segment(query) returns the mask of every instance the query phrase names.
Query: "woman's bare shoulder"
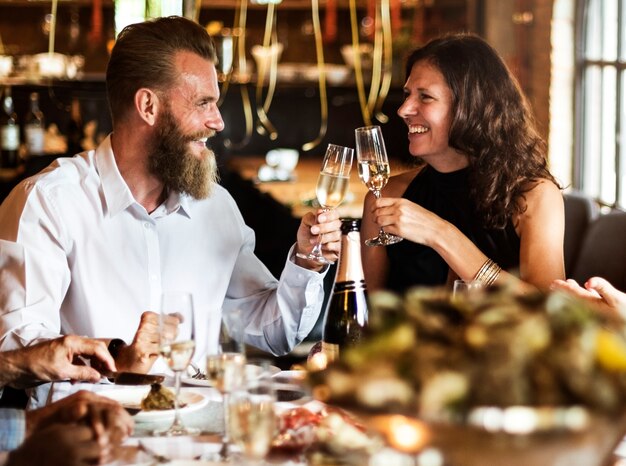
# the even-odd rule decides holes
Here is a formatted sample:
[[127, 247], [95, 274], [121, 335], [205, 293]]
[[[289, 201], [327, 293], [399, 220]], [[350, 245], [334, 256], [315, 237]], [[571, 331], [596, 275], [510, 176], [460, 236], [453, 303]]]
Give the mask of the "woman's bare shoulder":
[[523, 197], [520, 201], [525, 203], [527, 205], [531, 205], [539, 203], [552, 202], [562, 203], [562, 193], [559, 187], [552, 181], [548, 179], [540, 179], [535, 181], [531, 182], [526, 186], [526, 190]]
[[406, 189], [411, 182], [415, 177], [424, 167], [419, 167], [417, 168], [413, 168], [393, 176], [389, 180], [387, 185], [382, 192], [383, 196], [388, 197], [400, 197], [405, 193]]

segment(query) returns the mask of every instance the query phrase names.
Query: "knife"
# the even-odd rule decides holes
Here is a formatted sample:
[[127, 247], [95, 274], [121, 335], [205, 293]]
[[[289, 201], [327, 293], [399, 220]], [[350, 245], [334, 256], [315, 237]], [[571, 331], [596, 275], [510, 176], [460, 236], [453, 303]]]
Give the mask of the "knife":
[[162, 375], [146, 374], [122, 371], [124, 372], [116, 372], [110, 371], [102, 373], [102, 375], [112, 382], [119, 385], [148, 385], [156, 383], [162, 383], [166, 377]]

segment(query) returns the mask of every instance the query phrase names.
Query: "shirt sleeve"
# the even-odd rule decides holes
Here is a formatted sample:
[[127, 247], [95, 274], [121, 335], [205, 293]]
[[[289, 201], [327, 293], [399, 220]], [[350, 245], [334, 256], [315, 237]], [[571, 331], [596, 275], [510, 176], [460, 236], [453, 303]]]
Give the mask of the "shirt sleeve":
[[42, 190], [31, 186], [27, 180], [15, 188], [0, 208], [0, 350], [15, 349], [39, 340], [53, 338], [60, 334], [60, 305], [69, 285], [69, 270], [65, 252], [63, 227], [55, 213], [54, 203], [50, 201]]
[[20, 446], [24, 439], [26, 424], [24, 411], [15, 409], [0, 409], [0, 451], [8, 451], [13, 450]]
[[244, 224], [243, 229], [245, 239], [234, 268], [224, 304], [223, 312], [235, 309], [240, 309], [244, 320], [245, 342], [276, 355], [286, 354], [309, 334], [315, 324], [320, 313], [324, 295], [323, 281], [328, 268], [320, 273], [303, 268], [294, 263], [294, 247], [292, 246], [280, 279], [276, 280], [254, 253], [255, 238], [252, 230]]

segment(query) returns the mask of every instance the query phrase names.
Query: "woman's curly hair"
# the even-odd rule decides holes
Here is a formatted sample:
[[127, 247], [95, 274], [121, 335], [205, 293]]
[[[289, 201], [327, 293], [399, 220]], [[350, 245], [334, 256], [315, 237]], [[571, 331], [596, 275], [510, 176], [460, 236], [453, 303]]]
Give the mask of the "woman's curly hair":
[[467, 155], [469, 159], [470, 194], [485, 225], [492, 228], [503, 228], [514, 215], [524, 211], [518, 200], [539, 180], [546, 179], [558, 184], [547, 168], [546, 145], [538, 133], [528, 104], [517, 82], [497, 52], [483, 38], [470, 34], [453, 34], [437, 38], [412, 52], [407, 59], [406, 74], [408, 78], [415, 63], [425, 61], [435, 66], [442, 74], [453, 94], [453, 114], [449, 135], [449, 146]]

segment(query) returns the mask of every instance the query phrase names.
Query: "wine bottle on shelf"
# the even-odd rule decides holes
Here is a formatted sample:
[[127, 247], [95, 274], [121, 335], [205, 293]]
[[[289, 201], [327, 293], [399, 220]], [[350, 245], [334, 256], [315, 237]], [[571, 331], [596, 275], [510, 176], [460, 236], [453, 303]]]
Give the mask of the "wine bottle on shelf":
[[368, 322], [367, 292], [361, 260], [360, 219], [343, 219], [341, 228], [342, 234], [341, 252], [339, 260], [332, 294], [327, 305], [324, 324], [321, 350], [326, 356], [327, 362], [331, 362], [337, 358], [341, 349], [359, 342]]
[[18, 166], [19, 158], [20, 134], [19, 127], [11, 93], [11, 86], [5, 87], [4, 97], [2, 103], [2, 110], [0, 114], [0, 168], [15, 168]]
[[74, 97], [72, 100], [70, 110], [70, 119], [67, 130], [67, 154], [74, 155], [83, 151], [84, 149], [83, 145], [84, 131], [80, 102], [78, 98]]
[[44, 155], [45, 131], [45, 125], [43, 112], [40, 110], [39, 101], [39, 94], [33, 91], [30, 95], [30, 108], [24, 120], [24, 134], [28, 156], [37, 156]]

